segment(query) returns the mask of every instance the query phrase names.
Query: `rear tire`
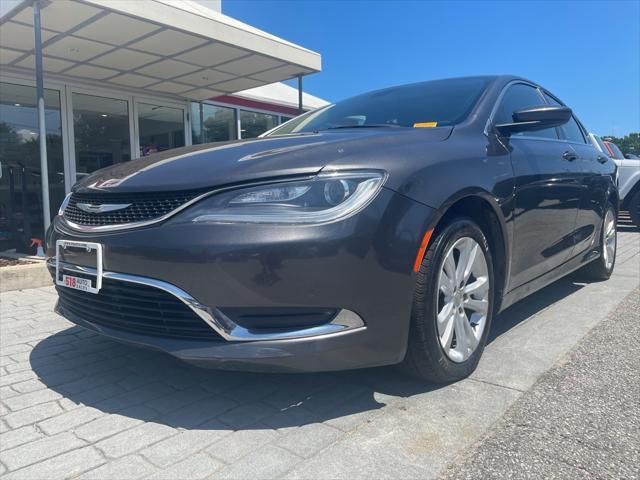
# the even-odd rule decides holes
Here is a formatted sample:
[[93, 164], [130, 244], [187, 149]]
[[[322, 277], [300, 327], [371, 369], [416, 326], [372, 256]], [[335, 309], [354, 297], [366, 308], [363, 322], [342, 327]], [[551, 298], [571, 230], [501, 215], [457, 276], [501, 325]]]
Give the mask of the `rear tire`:
[[640, 229], [640, 189], [638, 189], [633, 195], [627, 205], [631, 218], [632, 222]]
[[463, 379], [474, 371], [482, 354], [490, 329], [493, 310], [494, 280], [492, 259], [486, 237], [476, 223], [467, 218], [457, 218], [445, 226], [432, 240], [427, 250], [417, 275], [407, 352], [403, 364], [405, 370], [421, 379], [437, 383], [447, 383]]
[[599, 250], [600, 257], [587, 265], [580, 272], [586, 279], [594, 281], [601, 281], [609, 279], [614, 269], [617, 249], [617, 245], [616, 210], [612, 204], [608, 204], [603, 221], [603, 225], [601, 230]]

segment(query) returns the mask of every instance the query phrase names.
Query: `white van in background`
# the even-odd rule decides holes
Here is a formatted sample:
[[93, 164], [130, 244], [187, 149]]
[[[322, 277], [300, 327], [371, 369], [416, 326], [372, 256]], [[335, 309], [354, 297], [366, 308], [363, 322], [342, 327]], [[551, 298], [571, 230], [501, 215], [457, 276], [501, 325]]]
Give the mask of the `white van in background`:
[[640, 159], [636, 158], [625, 158], [618, 146], [613, 143], [608, 141], [604, 141], [597, 135], [590, 133], [589, 136], [591, 141], [601, 153], [612, 158], [618, 166], [619, 182], [619, 193], [622, 209], [629, 211], [632, 220], [634, 224], [640, 227]]

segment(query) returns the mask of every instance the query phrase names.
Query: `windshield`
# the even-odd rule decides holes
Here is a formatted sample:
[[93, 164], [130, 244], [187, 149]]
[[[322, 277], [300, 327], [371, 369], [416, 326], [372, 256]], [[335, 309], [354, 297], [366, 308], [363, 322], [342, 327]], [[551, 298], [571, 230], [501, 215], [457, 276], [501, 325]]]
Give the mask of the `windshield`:
[[303, 115], [270, 132], [268, 136], [342, 128], [381, 127], [429, 127], [454, 125], [464, 120], [473, 108], [489, 82], [487, 78], [472, 77], [424, 82], [370, 92], [338, 102]]

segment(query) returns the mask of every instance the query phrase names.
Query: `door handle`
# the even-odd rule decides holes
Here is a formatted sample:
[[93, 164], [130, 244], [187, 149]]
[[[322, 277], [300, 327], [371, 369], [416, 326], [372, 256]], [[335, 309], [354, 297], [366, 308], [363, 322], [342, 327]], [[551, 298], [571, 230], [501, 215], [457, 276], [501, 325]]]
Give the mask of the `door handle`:
[[600, 155], [597, 157], [597, 161], [602, 164], [606, 163], [607, 161], [607, 157]]
[[575, 152], [571, 151], [565, 151], [562, 156], [563, 159], [569, 161], [573, 161], [578, 159], [579, 158], [577, 154]]

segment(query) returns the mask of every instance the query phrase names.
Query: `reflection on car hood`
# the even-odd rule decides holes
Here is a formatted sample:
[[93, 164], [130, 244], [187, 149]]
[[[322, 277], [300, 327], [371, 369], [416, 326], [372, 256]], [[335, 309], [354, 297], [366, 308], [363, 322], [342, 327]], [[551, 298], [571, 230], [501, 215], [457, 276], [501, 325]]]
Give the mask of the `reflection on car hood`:
[[334, 162], [344, 164], [346, 159], [354, 161], [349, 163], [361, 168], [382, 168], [373, 161], [362, 161], [374, 157], [372, 153], [395, 144], [418, 140], [422, 142], [445, 140], [451, 133], [452, 127], [427, 129], [382, 128], [334, 131], [273, 137], [190, 146], [159, 153], [96, 171], [83, 179], [74, 187], [74, 191], [85, 192], [99, 190], [117, 192], [138, 192], [194, 189], [220, 186], [262, 179], [271, 179], [294, 175], [313, 175]]

